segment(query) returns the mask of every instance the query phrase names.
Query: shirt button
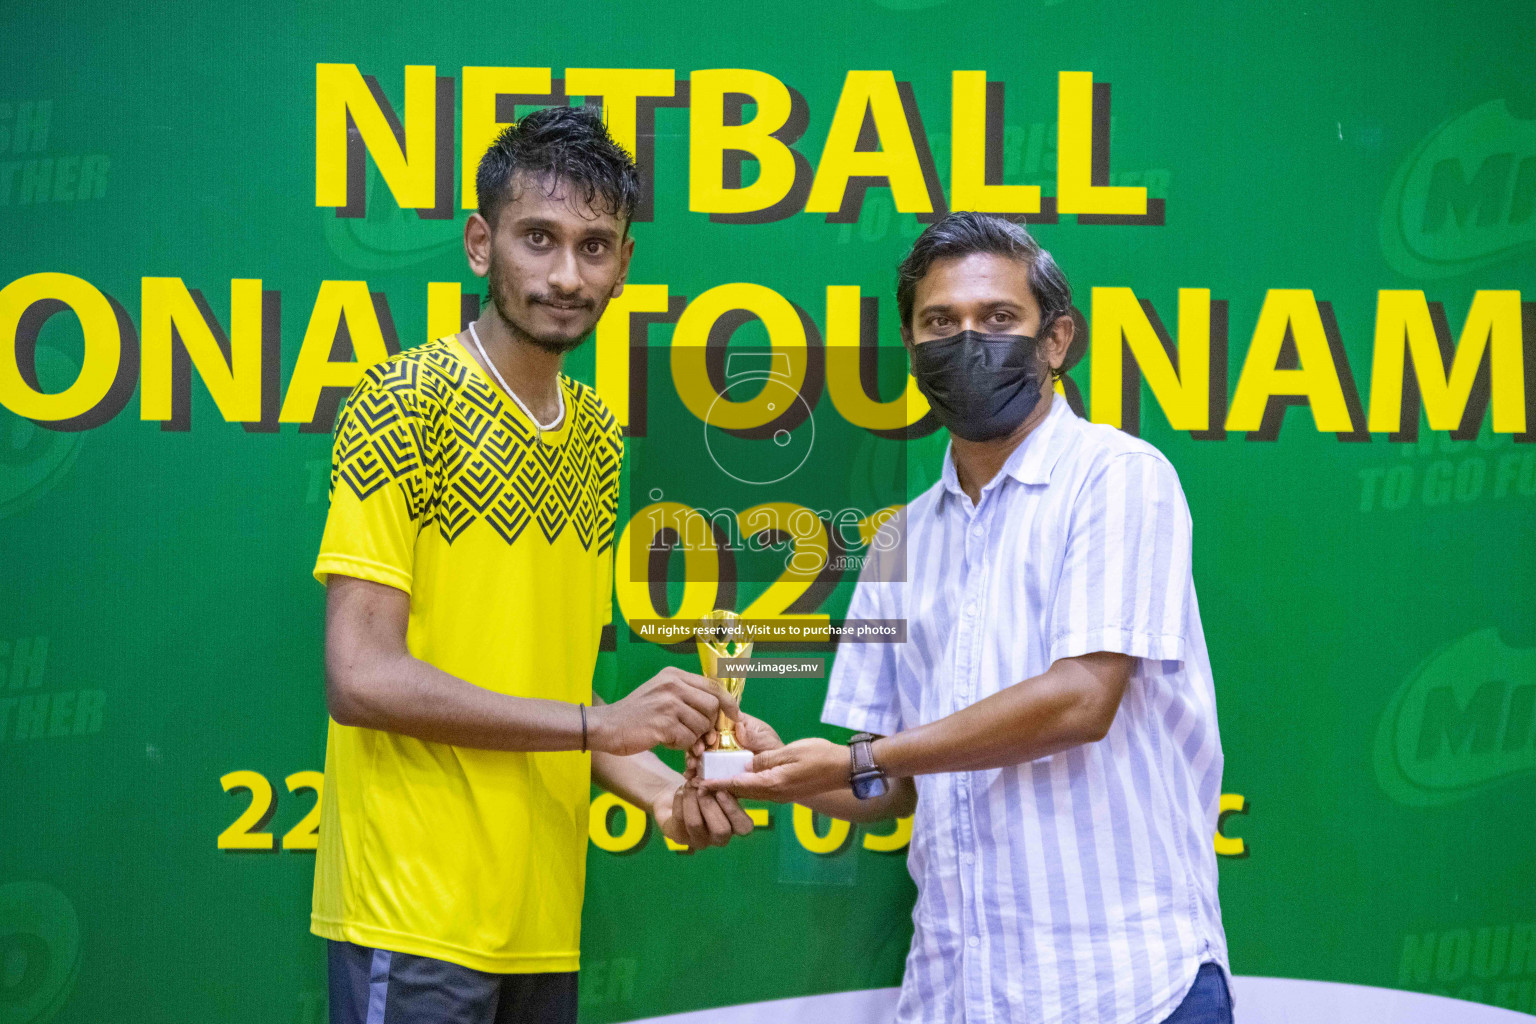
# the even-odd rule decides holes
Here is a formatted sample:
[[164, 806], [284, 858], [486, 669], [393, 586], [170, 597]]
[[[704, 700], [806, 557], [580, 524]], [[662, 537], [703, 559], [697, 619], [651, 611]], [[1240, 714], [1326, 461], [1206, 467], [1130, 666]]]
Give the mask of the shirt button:
[[965, 607], [966, 614], [974, 616], [977, 612], [978, 606], [976, 600], [970, 600]]
[[974, 862], [974, 853], [970, 851], [965, 851], [962, 855], [962, 861], [966, 864], [970, 864]]
[[984, 528], [981, 524], [977, 524], [971, 528], [971, 533], [973, 537], [978, 538], [982, 537], [984, 533]]
[[967, 939], [968, 944], [971, 948], [975, 948], [979, 946], [979, 936], [973, 935]]

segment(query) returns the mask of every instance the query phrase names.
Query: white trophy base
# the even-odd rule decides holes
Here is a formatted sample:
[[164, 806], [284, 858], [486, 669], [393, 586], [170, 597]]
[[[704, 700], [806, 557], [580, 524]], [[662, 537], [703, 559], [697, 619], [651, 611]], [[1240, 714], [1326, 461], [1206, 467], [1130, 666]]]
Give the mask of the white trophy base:
[[703, 753], [702, 758], [701, 775], [704, 780], [726, 779], [751, 770], [754, 757], [752, 751], [742, 750], [731, 751], [725, 750], [710, 750]]

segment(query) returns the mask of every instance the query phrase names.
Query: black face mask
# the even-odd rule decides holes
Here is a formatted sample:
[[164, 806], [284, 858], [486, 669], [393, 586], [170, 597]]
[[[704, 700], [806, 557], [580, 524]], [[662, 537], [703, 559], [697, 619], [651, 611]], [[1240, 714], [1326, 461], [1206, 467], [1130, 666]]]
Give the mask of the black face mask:
[[1005, 436], [1015, 430], [1034, 409], [1040, 400], [1045, 373], [1035, 337], [1009, 334], [984, 334], [969, 330], [953, 336], [915, 345], [912, 353], [913, 375], [939, 421], [957, 436], [970, 441], [986, 441]]

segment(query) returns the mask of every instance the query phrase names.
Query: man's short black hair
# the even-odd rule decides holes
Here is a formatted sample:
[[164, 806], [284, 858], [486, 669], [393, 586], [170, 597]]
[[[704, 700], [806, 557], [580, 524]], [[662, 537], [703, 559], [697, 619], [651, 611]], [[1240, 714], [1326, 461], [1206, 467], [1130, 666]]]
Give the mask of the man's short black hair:
[[926, 276], [934, 262], [979, 253], [992, 254], [1016, 260], [1027, 266], [1030, 288], [1041, 310], [1041, 323], [1037, 335], [1042, 336], [1056, 320], [1068, 315], [1072, 307], [1071, 287], [1049, 252], [1043, 249], [1024, 227], [993, 214], [973, 212], [955, 212], [931, 225], [919, 236], [898, 268], [897, 302], [902, 328], [910, 328], [917, 283]]
[[502, 132], [479, 162], [476, 178], [479, 214], [494, 228], [500, 208], [514, 199], [513, 178], [521, 172], [524, 183], [537, 182], [551, 194], [560, 186], [574, 190], [574, 196], [599, 212], [611, 214], [623, 221], [626, 231], [635, 211], [639, 193], [639, 181], [633, 160], [612, 138], [594, 108], [556, 106], [533, 111]]

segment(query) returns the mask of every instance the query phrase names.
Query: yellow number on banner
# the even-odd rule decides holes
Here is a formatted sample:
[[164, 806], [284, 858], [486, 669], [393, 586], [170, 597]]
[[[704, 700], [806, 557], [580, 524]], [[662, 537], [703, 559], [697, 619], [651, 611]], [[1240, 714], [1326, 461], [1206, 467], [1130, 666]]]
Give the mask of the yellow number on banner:
[[282, 838], [282, 849], [287, 850], [316, 850], [318, 845], [318, 832], [323, 796], [324, 774], [318, 771], [309, 770], [292, 773], [285, 780], [289, 793], [297, 793], [305, 789], [315, 792], [315, 802], [310, 811]]
[[793, 808], [793, 824], [795, 837], [805, 849], [814, 854], [825, 856], [839, 852], [847, 842], [851, 829], [850, 823], [840, 819], [829, 819], [828, 830], [824, 836], [816, 831], [814, 812], [810, 808], [797, 804]]
[[224, 850], [254, 850], [269, 851], [274, 849], [274, 837], [269, 833], [261, 831], [269, 821], [274, 810], [273, 788], [265, 777], [255, 771], [241, 770], [228, 773], [221, 777], [220, 782], [226, 793], [243, 788], [251, 793], [251, 802], [244, 812], [217, 837], [217, 848]]
[[786, 561], [786, 569], [742, 614], [744, 619], [792, 619], [812, 625], [825, 625], [830, 621], [827, 614], [789, 613], [789, 609], [810, 589], [827, 563], [830, 543], [825, 521], [809, 508], [788, 502], [774, 502], [757, 505], [738, 513], [744, 542], [769, 531], [787, 534], [793, 539], [793, 550]]
[[895, 819], [895, 828], [891, 833], [883, 834], [866, 833], [863, 838], [863, 847], [876, 852], [895, 852], [906, 848], [910, 842], [912, 833], [912, 815]]
[[[591, 842], [600, 849], [612, 853], [623, 853], [637, 848], [644, 838], [648, 829], [648, 817], [643, 811], [614, 794], [605, 792], [591, 799], [589, 814], [589, 835]], [[624, 828], [616, 835], [611, 831], [609, 825], [611, 816], [616, 810], [624, 817]]]

